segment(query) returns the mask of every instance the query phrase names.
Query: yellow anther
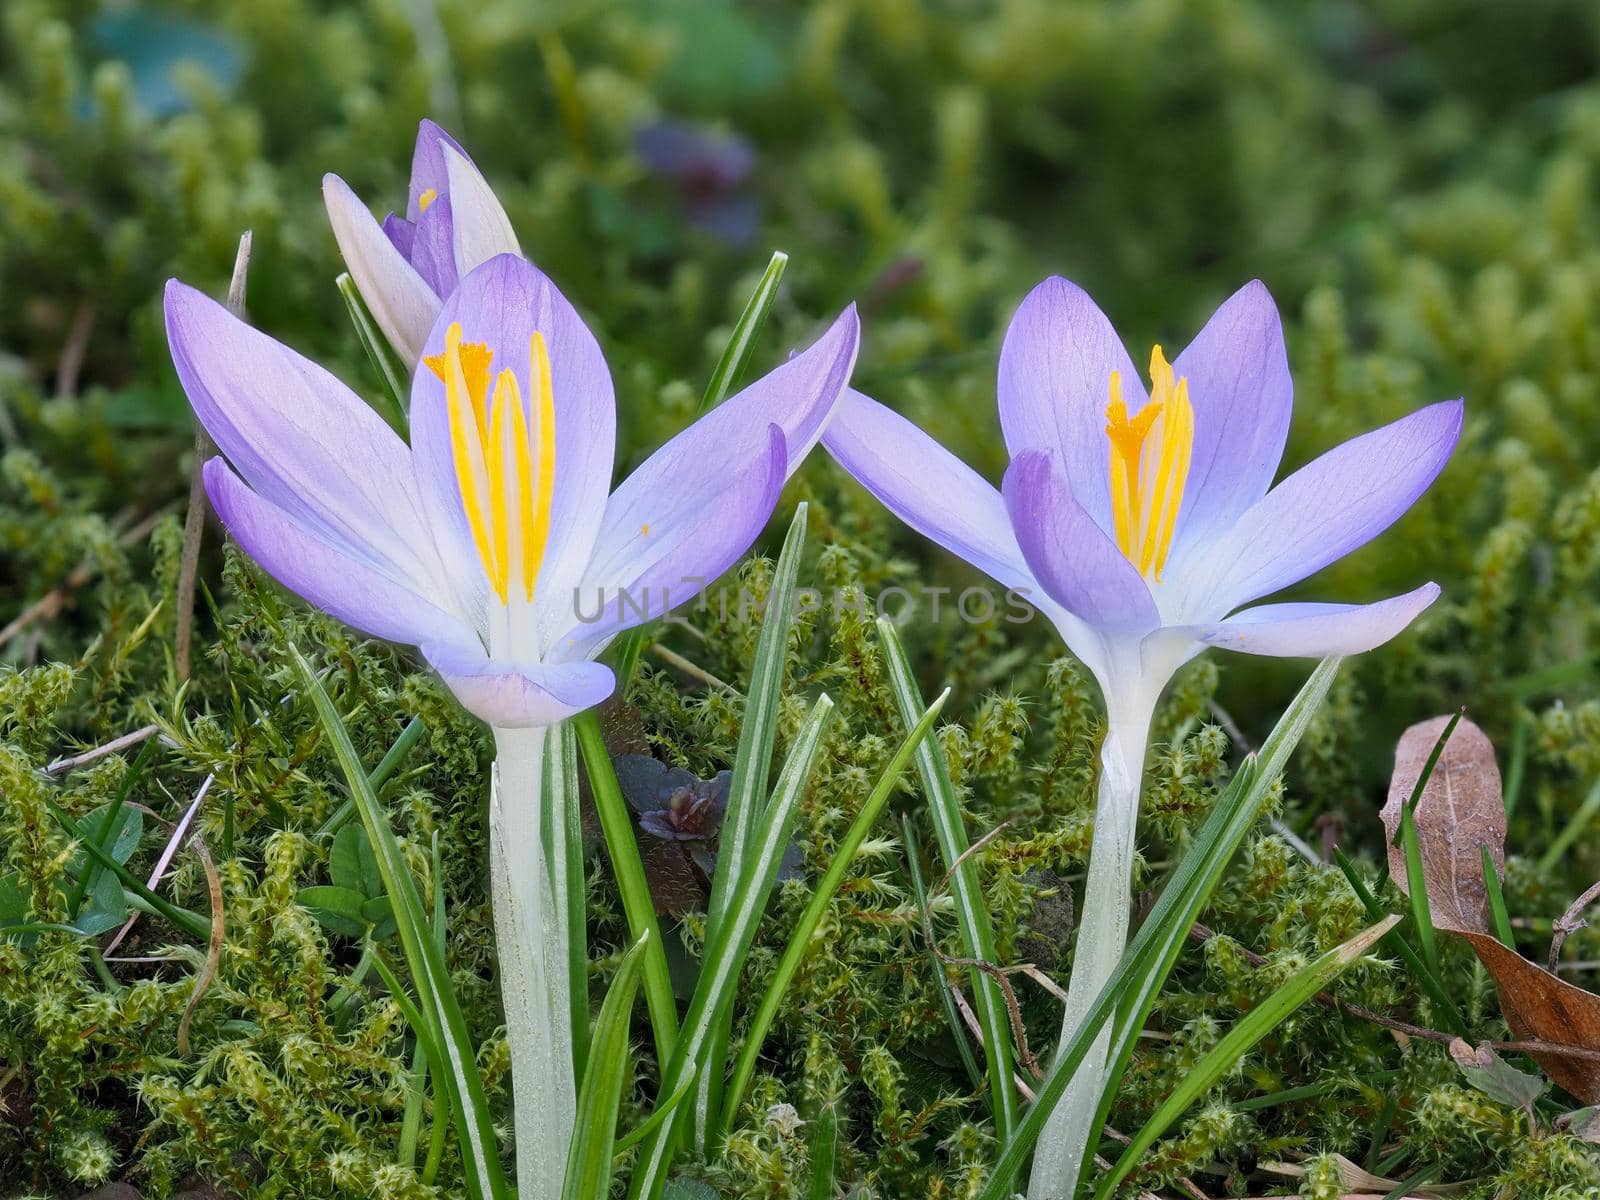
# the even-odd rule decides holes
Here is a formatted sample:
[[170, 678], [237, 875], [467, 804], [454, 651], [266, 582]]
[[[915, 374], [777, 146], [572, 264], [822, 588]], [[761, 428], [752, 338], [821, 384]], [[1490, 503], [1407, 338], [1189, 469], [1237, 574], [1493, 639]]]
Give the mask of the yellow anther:
[[641, 525], [641, 534], [644, 536], [649, 536], [650, 532], [650, 525], [647, 523]]
[[425, 356], [423, 362], [442, 380], [449, 384], [446, 374], [448, 361], [453, 354], [458, 358], [466, 388], [481, 438], [488, 438], [488, 390], [493, 353], [486, 344], [463, 342], [461, 328], [458, 322], [453, 322], [448, 329], [446, 351], [438, 355]]
[[1144, 574], [1159, 582], [1170, 550], [1180, 509], [1192, 451], [1194, 421], [1186, 379], [1177, 380], [1159, 345], [1154, 348], [1150, 360], [1152, 387], [1149, 401], [1130, 419], [1123, 397], [1119, 371], [1110, 374], [1106, 432], [1110, 443], [1109, 484], [1114, 534], [1121, 552]]
[[429, 188], [420, 193], [418, 200], [419, 213], [425, 213], [430, 206], [438, 197], [438, 193], [436, 189]]

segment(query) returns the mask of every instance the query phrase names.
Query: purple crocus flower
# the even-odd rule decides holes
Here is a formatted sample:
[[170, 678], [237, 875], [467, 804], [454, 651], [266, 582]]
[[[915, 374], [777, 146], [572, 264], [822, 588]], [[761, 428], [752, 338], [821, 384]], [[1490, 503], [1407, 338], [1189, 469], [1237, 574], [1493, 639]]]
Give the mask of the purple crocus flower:
[[575, 1120], [569, 942], [571, 861], [544, 831], [568, 826], [542, 779], [553, 724], [608, 697], [614, 675], [593, 659], [615, 634], [687, 601], [743, 555], [771, 515], [783, 483], [816, 441], [851, 372], [859, 337], [854, 309], [843, 313], [816, 343], [717, 408], [659, 449], [612, 492], [615, 412], [611, 376], [595, 338], [552, 282], [522, 258], [506, 253], [467, 272], [432, 322], [413, 381], [409, 445], [339, 380], [176, 280], [166, 287], [166, 322], [174, 363], [195, 412], [223, 453], [203, 466], [208, 495], [231, 534], [270, 575], [315, 605], [371, 636], [418, 646], [467, 709], [493, 726], [497, 752], [489, 808], [492, 891], [514, 1090], [519, 1189], [526, 1196], [559, 1196]]
[[542, 273], [519, 257], [504, 254], [468, 273], [435, 322], [413, 382], [410, 447], [334, 376], [246, 324], [194, 289], [173, 280], [165, 293], [168, 336], [179, 375], [197, 415], [224, 454], [204, 465], [207, 492], [232, 535], [270, 574], [318, 607], [370, 635], [419, 647], [469, 710], [499, 729], [546, 725], [600, 702], [614, 686], [610, 670], [591, 660], [615, 634], [685, 602], [742, 556], [766, 523], [785, 479], [813, 445], [852, 368], [858, 335], [854, 309], [847, 310], [817, 342], [666, 443], [612, 493], [615, 417], [611, 377], [597, 342], [571, 305]]
[[338, 245], [359, 291], [390, 342], [409, 367], [415, 366], [443, 303], [469, 272], [500, 253], [520, 253], [517, 239], [502, 206], [477, 167], [456, 140], [431, 120], [422, 120], [415, 144], [405, 217], [388, 214], [380, 225], [344, 180], [331, 173], [323, 178], [325, 203]]
[[[1000, 355], [997, 403], [1011, 463], [999, 491], [903, 417], [853, 391], [838, 406], [823, 441], [840, 463], [906, 523], [1036, 604], [1101, 684], [1109, 712], [1093, 844], [1064, 1030], [1069, 1035], [1114, 967], [1125, 942], [1135, 823], [1149, 724], [1160, 693], [1178, 667], [1209, 646], [1273, 656], [1339, 656], [1373, 649], [1400, 632], [1440, 594], [1435, 583], [1372, 604], [1257, 603], [1360, 547], [1404, 514], [1440, 472], [1460, 437], [1462, 402], [1437, 403], [1337, 447], [1272, 487], [1290, 423], [1292, 387], [1278, 313], [1264, 285], [1253, 281], [1221, 306], [1191, 344], [1170, 365], [1158, 346], [1151, 355], [1148, 393], [1111, 324], [1084, 290], [1052, 277], [1026, 297], [1010, 325]], [[1080, 1070], [1037, 1145], [1031, 1195], [1036, 1200], [1072, 1196], [1103, 1074], [1104, 1042]]]

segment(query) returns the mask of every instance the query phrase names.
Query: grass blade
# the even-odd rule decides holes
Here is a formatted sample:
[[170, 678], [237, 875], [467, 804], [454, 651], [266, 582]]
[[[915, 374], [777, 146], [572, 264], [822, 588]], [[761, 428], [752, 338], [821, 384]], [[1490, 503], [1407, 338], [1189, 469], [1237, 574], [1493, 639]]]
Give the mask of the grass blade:
[[[745, 959], [780, 868], [798, 810], [833, 715], [833, 702], [823, 694], [814, 704], [794, 742], [772, 798], [750, 843], [750, 862], [728, 907], [728, 916], [707, 943], [700, 976], [672, 1056], [663, 1074], [661, 1092], [672, 1095], [708, 1068], [704, 1049], [714, 1030], [726, 1024]], [[680, 1121], [687, 1106], [679, 1105], [643, 1143], [628, 1193], [629, 1200], [659, 1200], [680, 1134]]]
[[113, 873], [126, 891], [185, 933], [204, 943], [211, 937], [211, 919], [173, 904], [156, 893], [115, 858], [53, 799], [47, 796], [45, 800], [46, 809], [69, 836], [80, 844], [92, 862]]
[[887, 804], [914, 751], [921, 746], [949, 696], [948, 688], [929, 706], [896, 751], [847, 832], [838, 842], [833, 858], [798, 921], [743, 1043], [743, 1048], [726, 1095], [726, 1101], [716, 1133], [718, 1138], [731, 1125], [754, 1070], [757, 1058], [783, 998], [810, 946], [814, 935], [861, 846]]
[[722, 401], [732, 389], [750, 359], [755, 342], [772, 308], [788, 259], [787, 253], [779, 251], [773, 254], [768, 265], [739, 318], [702, 397], [698, 413], [702, 414]]
[[777, 561], [753, 661], [738, 745], [736, 751], [708, 911], [707, 938], [713, 936], [744, 868], [744, 849], [759, 818], [768, 783], [781, 703], [781, 691], [794, 608], [794, 591], [806, 529], [808, 505], [799, 504]]
[[[114, 796], [92, 836], [97, 845], [105, 846], [113, 831], [118, 828], [118, 821], [132, 788], [147, 766], [158, 741], [152, 737], [144, 742], [132, 765], [125, 771]], [[90, 859], [75, 882], [66, 905], [70, 920], [75, 920], [85, 897], [95, 881], [98, 863]]]
[[[1420, 981], [1458, 1036], [1467, 1037], [1468, 1033], [1465, 1023], [1437, 977], [1425, 964], [1397, 929], [1387, 935], [1388, 946], [1404, 961], [1409, 972]], [[1336, 847], [1334, 851], [1334, 862], [1344, 875], [1367, 912], [1369, 920], [1375, 921], [1386, 915], [1383, 907], [1361, 878], [1354, 865], [1344, 853]]]
[[444, 1067], [437, 1072], [455, 1118], [469, 1194], [475, 1200], [500, 1200], [510, 1195], [499, 1161], [491, 1114], [477, 1069], [475, 1051], [451, 984], [443, 954], [429, 927], [426, 910], [402, 852], [344, 724], [312, 667], [293, 645], [288, 650], [354, 797], [395, 915], [401, 942], [418, 996], [417, 1011], [439, 1053], [435, 1060]]
[[[376, 793], [390, 777], [425, 731], [425, 724], [421, 716], [414, 716], [402, 731], [383, 758], [368, 776], [370, 788]], [[347, 798], [324, 823], [317, 832], [316, 838], [331, 837], [356, 814], [355, 800]]]
[[[963, 816], [942, 747], [930, 737], [917, 748], [917, 766], [946, 869], [955, 868], [949, 883], [966, 957], [991, 963], [999, 962], [991, 923], [973, 860], [963, 858], [969, 847]], [[1014, 1062], [1009, 1016], [999, 984], [989, 973], [970, 967], [967, 979], [980, 1025], [989, 1081], [991, 1113], [1001, 1142], [1009, 1136], [1017, 1118], [1017, 1097], [1012, 1085]], [[880, 618], [878, 628], [891, 687], [903, 721], [909, 724], [922, 709], [922, 698], [899, 636], [892, 623]]]
[[806, 1200], [834, 1200], [835, 1161], [838, 1147], [838, 1118], [836, 1105], [832, 1100], [823, 1104], [812, 1122], [811, 1136], [808, 1145], [811, 1174]]
[[[944, 965], [933, 946], [928, 946], [927, 951], [946, 1018], [968, 1076], [974, 1088], [983, 1087], [983, 1071], [972, 1051], [966, 1028], [961, 1019]], [[901, 816], [901, 832], [914, 897], [921, 912], [929, 911], [930, 899], [920, 862], [920, 848], [914, 824], [909, 813]]]
[[1498, 940], [1509, 949], [1515, 950], [1515, 943], [1498, 874], [1488, 845], [1480, 845], [1481, 861], [1493, 929]]
[[[789, 636], [795, 611], [794, 595], [807, 522], [807, 505], [798, 506], [775, 567], [753, 661], [741, 731], [733, 765], [707, 914], [707, 942], [715, 936], [750, 864], [745, 861], [766, 798], [781, 702]], [[723, 1108], [721, 1096], [730, 1031], [725, 1021], [714, 1028], [705, 1049], [704, 1069], [698, 1078], [693, 1129], [696, 1145], [704, 1153], [709, 1153], [716, 1120]]]
[[646, 932], [625, 955], [600, 1007], [578, 1101], [577, 1119], [564, 1181], [563, 1200], [606, 1200], [611, 1190], [617, 1125], [622, 1092], [629, 1073], [629, 1025], [649, 937]]
[[1256, 822], [1276, 780], [1332, 684], [1340, 659], [1331, 657], [1319, 664], [1256, 755], [1245, 760], [1208, 818], [1113, 973], [1069, 1041], [1060, 1047], [1030, 1106], [1008, 1141], [977, 1200], [1007, 1200], [1011, 1181], [1024, 1164], [1047, 1119], [1105, 1022], [1116, 1016], [1110, 1048], [1107, 1099], [1124, 1070], [1137, 1035], [1188, 938], [1189, 930], [1203, 909], [1237, 847]]
[[1189, 1070], [1128, 1145], [1111, 1171], [1099, 1180], [1095, 1200], [1107, 1200], [1138, 1163], [1140, 1158], [1190, 1106], [1223, 1077], [1252, 1047], [1363, 955], [1401, 919], [1393, 914], [1306, 965], [1236, 1023], [1222, 1039]]
[[1421, 859], [1420, 845], [1413, 810], [1408, 806], [1402, 813], [1399, 833], [1404, 856], [1407, 880], [1407, 888], [1414, 926], [1422, 952], [1424, 962], [1435, 977], [1440, 977], [1440, 971], [1436, 936], [1427, 893], [1427, 885]]
[[678, 1035], [678, 1015], [654, 904], [643, 868], [629, 810], [618, 783], [596, 712], [592, 708], [572, 720], [581, 752], [632, 937], [644, 946], [643, 983], [659, 1063], [669, 1061]]
[[541, 787], [541, 826], [556, 897], [566, 929], [567, 964], [574, 1078], [584, 1078], [589, 1030], [590, 1007], [588, 990], [587, 897], [577, 766], [575, 731], [565, 722], [547, 729], [547, 752], [543, 760], [544, 781]]
[[336, 280], [336, 285], [345, 301], [358, 337], [384, 385], [384, 417], [403, 436], [408, 435], [408, 386], [409, 372], [397, 357], [377, 324], [349, 273], [341, 273]]

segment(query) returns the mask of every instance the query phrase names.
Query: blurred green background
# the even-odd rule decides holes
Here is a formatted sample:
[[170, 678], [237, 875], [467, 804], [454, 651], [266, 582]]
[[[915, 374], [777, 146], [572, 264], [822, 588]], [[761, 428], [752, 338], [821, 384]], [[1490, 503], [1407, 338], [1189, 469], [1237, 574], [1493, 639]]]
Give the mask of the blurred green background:
[[[772, 250], [791, 255], [782, 293], [755, 365], [769, 366], [848, 301], [860, 303], [865, 335], [856, 380], [997, 478], [1004, 461], [992, 395], [998, 341], [1016, 301], [1045, 273], [1064, 273], [1093, 292], [1139, 357], [1154, 340], [1176, 347], [1245, 279], [1264, 278], [1284, 312], [1297, 390], [1290, 465], [1432, 400], [1465, 395], [1468, 429], [1447, 474], [1396, 531], [1296, 591], [1296, 596], [1365, 601], [1435, 577], [1446, 595], [1413, 632], [1351, 670], [1284, 816], [1307, 839], [1331, 813], [1354, 848], [1379, 846], [1375, 810], [1396, 736], [1411, 720], [1466, 704], [1523, 779], [1508, 884], [1514, 909], [1548, 918], [1600, 873], [1600, 848], [1583, 805], [1600, 767], [1595, 659], [1600, 628], [1600, 9], [1589, 0], [1259, 0], [880, 0], [525, 3], [514, 0], [236, 0], [184, 3], [5, 0], [0, 17], [0, 724], [14, 813], [0, 829], [6, 867], [28, 871], [59, 847], [17, 815], [31, 764], [157, 718], [222, 757], [225, 729], [187, 722], [208, 705], [241, 727], [274, 698], [238, 664], [258, 604], [280, 625], [283, 608], [208, 548], [201, 642], [221, 639], [186, 698], [169, 670], [173, 565], [193, 428], [164, 349], [157, 298], [170, 275], [221, 293], [241, 230], [255, 234], [248, 303], [251, 321], [377, 393], [333, 282], [341, 267], [321, 207], [320, 176], [337, 171], [380, 213], [401, 203], [417, 119], [432, 115], [463, 141], [502, 198], [526, 249], [592, 321], [617, 378], [623, 468], [689, 421], [731, 325]], [[976, 634], [941, 627], [915, 644], [929, 686], [951, 680], [971, 742], [1014, 757], [1062, 676], [1038, 665], [1059, 651], [1045, 630]], [[126, 1128], [122, 1101], [94, 1099], [117, 1060], [53, 1048], [83, 1069], [30, 1111], [54, 1131], [0, 1118], [0, 1183], [48, 1188], [95, 1180], [66, 1141], [114, 1127], [115, 1161], [147, 1158], [178, 1179], [196, 1144]], [[968, 572], [901, 529], [819, 455], [790, 492], [817, 501], [824, 552], [816, 575], [868, 584], [969, 580]], [[53, 1027], [90, 1028], [102, 1000], [82, 991], [43, 1012], [42, 968], [0, 955], [0, 1060], [40, 1055]], [[1303, 667], [1216, 657], [1197, 687], [1258, 738], [1303, 673]], [[1455, 1145], [1488, 1180], [1529, 1168], [1469, 1114], [1436, 1115], [1421, 1135]], [[975, 750], [971, 775], [986, 816], [1055, 803], [1030, 766], [991, 775]], [[636, 700], [662, 736], [729, 727], [724, 713], [681, 710], [666, 677], [650, 674]], [[273, 809], [242, 858], [256, 902], [299, 868], [273, 857], [294, 821]], [[916, 1194], [964, 1195], [952, 1139]], [[318, 633], [413, 699], [425, 682]], [[346, 1195], [324, 1156], [316, 1176], [262, 1195]], [[1300, 1128], [1298, 1146], [1348, 1134], [1333, 1110]], [[861, 1149], [863, 1178], [897, 1178], [891, 1151]], [[718, 670], [739, 670], [738, 640], [704, 651]], [[1596, 958], [1600, 937], [1578, 934], [1568, 956]], [[1308, 900], [1277, 934], [1323, 919]], [[182, 1100], [139, 1092], [169, 1123]], [[468, 778], [474, 752], [457, 749], [447, 769]], [[718, 742], [685, 757], [714, 768]], [[992, 693], [1031, 697], [1012, 711]], [[1538, 861], [1563, 836], [1560, 862]]]

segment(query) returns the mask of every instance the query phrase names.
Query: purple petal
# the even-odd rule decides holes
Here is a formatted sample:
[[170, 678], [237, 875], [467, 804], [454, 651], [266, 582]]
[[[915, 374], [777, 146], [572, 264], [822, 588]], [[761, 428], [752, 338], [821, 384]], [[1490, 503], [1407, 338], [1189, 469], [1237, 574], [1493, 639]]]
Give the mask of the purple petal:
[[416, 363], [418, 354], [439, 309], [440, 299], [412, 266], [357, 196], [338, 176], [328, 174], [323, 182], [325, 204], [339, 249], [362, 296], [390, 342], [410, 366]]
[[416, 230], [416, 225], [390, 212], [381, 223], [385, 234], [398, 251], [409, 261], [412, 254]]
[[1013, 458], [1032, 450], [1054, 455], [1063, 468], [1072, 493], [1102, 529], [1112, 529], [1109, 494], [1109, 443], [1106, 433], [1111, 373], [1120, 373], [1123, 398], [1131, 414], [1147, 400], [1143, 382], [1111, 324], [1086, 292], [1064, 279], [1051, 276], [1024, 298], [1006, 333], [999, 360], [998, 405], [1006, 443]]
[[179, 378], [200, 421], [248, 485], [319, 537], [358, 557], [386, 563], [395, 578], [416, 581], [438, 577], [438, 562], [426, 527], [407, 446], [371, 408], [325, 370], [239, 320], [205, 295], [174, 280], [166, 286], [165, 309], [169, 344]]
[[[505, 254], [474, 270], [446, 303], [424, 349], [427, 356], [442, 353], [449, 324], [460, 321], [464, 341], [487, 344], [493, 353], [492, 370], [510, 369], [516, 376], [526, 405], [533, 404], [537, 394], [530, 382], [530, 340], [535, 330], [543, 333], [551, 363], [556, 429], [555, 478], [551, 506], [550, 537], [539, 582], [540, 592], [566, 598], [584, 573], [606, 506], [614, 460], [615, 410], [611, 377], [597, 341], [569, 302], [541, 272], [521, 258]], [[417, 370], [412, 389], [411, 433], [418, 477], [432, 509], [449, 525], [439, 533], [463, 547], [474, 564], [450, 444], [444, 385], [430, 368]], [[560, 607], [569, 610], [570, 599], [561, 599]]]
[[203, 469], [206, 491], [226, 529], [251, 557], [284, 586], [323, 611], [366, 634], [386, 640], [414, 645], [436, 638], [466, 638], [472, 634], [459, 618], [419, 593], [416, 582], [395, 578], [387, 564], [357, 556], [328, 542], [296, 522], [292, 516], [255, 493], [219, 457], [208, 460]]
[[1255, 280], [1239, 290], [1221, 306], [1173, 364], [1176, 375], [1188, 379], [1188, 393], [1195, 412], [1194, 444], [1175, 543], [1181, 544], [1187, 532], [1204, 536], [1207, 531], [1227, 528], [1267, 492], [1282, 456], [1291, 417], [1293, 389], [1279, 315], [1265, 285]]
[[420, 649], [466, 710], [496, 728], [520, 728], [549, 725], [578, 713], [605, 700], [616, 687], [612, 670], [598, 663], [528, 664], [491, 660], [476, 640], [428, 642]]
[[449, 196], [442, 196], [432, 202], [415, 226], [410, 257], [412, 266], [435, 293], [442, 298], [448, 296], [457, 288], [458, 280], [453, 238], [452, 202]]
[[749, 551], [770, 518], [786, 478], [787, 455], [783, 433], [777, 425], [766, 426], [765, 451], [742, 460], [731, 455], [729, 446], [708, 446], [698, 422], [657, 451], [618, 490], [607, 511], [594, 559], [572, 601], [576, 623], [552, 651], [564, 659], [586, 655], [616, 633], [662, 616], [692, 599]]
[[467, 157], [456, 149], [447, 147], [443, 151], [449, 181], [455, 261], [458, 277], [464, 277], [475, 268], [501, 254], [520, 255], [520, 245], [501, 204], [483, 176]]
[[[859, 319], [851, 304], [809, 348], [793, 356], [696, 421], [681, 437], [692, 437], [703, 456], [701, 470], [715, 470], [718, 463], [736, 462], [765, 453], [768, 424], [776, 424], [783, 433], [788, 455], [786, 473], [792, 473], [815, 446], [847, 385], [859, 346]], [[632, 478], [618, 489], [619, 498], [630, 485], [635, 492], [663, 483], [643, 476], [642, 466], [636, 483]]]
[[1287, 587], [1365, 544], [1406, 512], [1440, 473], [1459, 439], [1464, 412], [1461, 400], [1439, 403], [1337, 446], [1283, 481], [1247, 511], [1231, 529], [1208, 546], [1190, 546], [1181, 570], [1191, 578], [1213, 569], [1218, 574], [1207, 603], [1185, 605], [1188, 612], [1226, 610]]
[[441, 127], [431, 120], [423, 119], [419, 124], [419, 130], [414, 146], [408, 195], [407, 218], [415, 224], [423, 214], [421, 196], [431, 190], [437, 197], [448, 194], [450, 186], [444, 151], [446, 145], [465, 158], [466, 154], [457, 141]]
[[1374, 649], [1400, 633], [1441, 594], [1438, 585], [1430, 582], [1408, 593], [1366, 605], [1295, 603], [1265, 605], [1247, 609], [1221, 622], [1194, 627], [1194, 637], [1207, 644], [1239, 652], [1286, 657], [1320, 657], [1361, 653]]
[[1026, 562], [1045, 591], [1063, 607], [1096, 629], [1117, 631], [1155, 628], [1161, 619], [1144, 578], [1074, 496], [1062, 471], [1048, 454], [1028, 451], [1014, 459], [1003, 481], [1002, 490], [1015, 535]]
[[1036, 584], [1021, 554], [999, 491], [909, 420], [855, 390], [845, 391], [822, 438], [826, 448], [844, 468], [907, 525], [1008, 587], [1031, 590]]

